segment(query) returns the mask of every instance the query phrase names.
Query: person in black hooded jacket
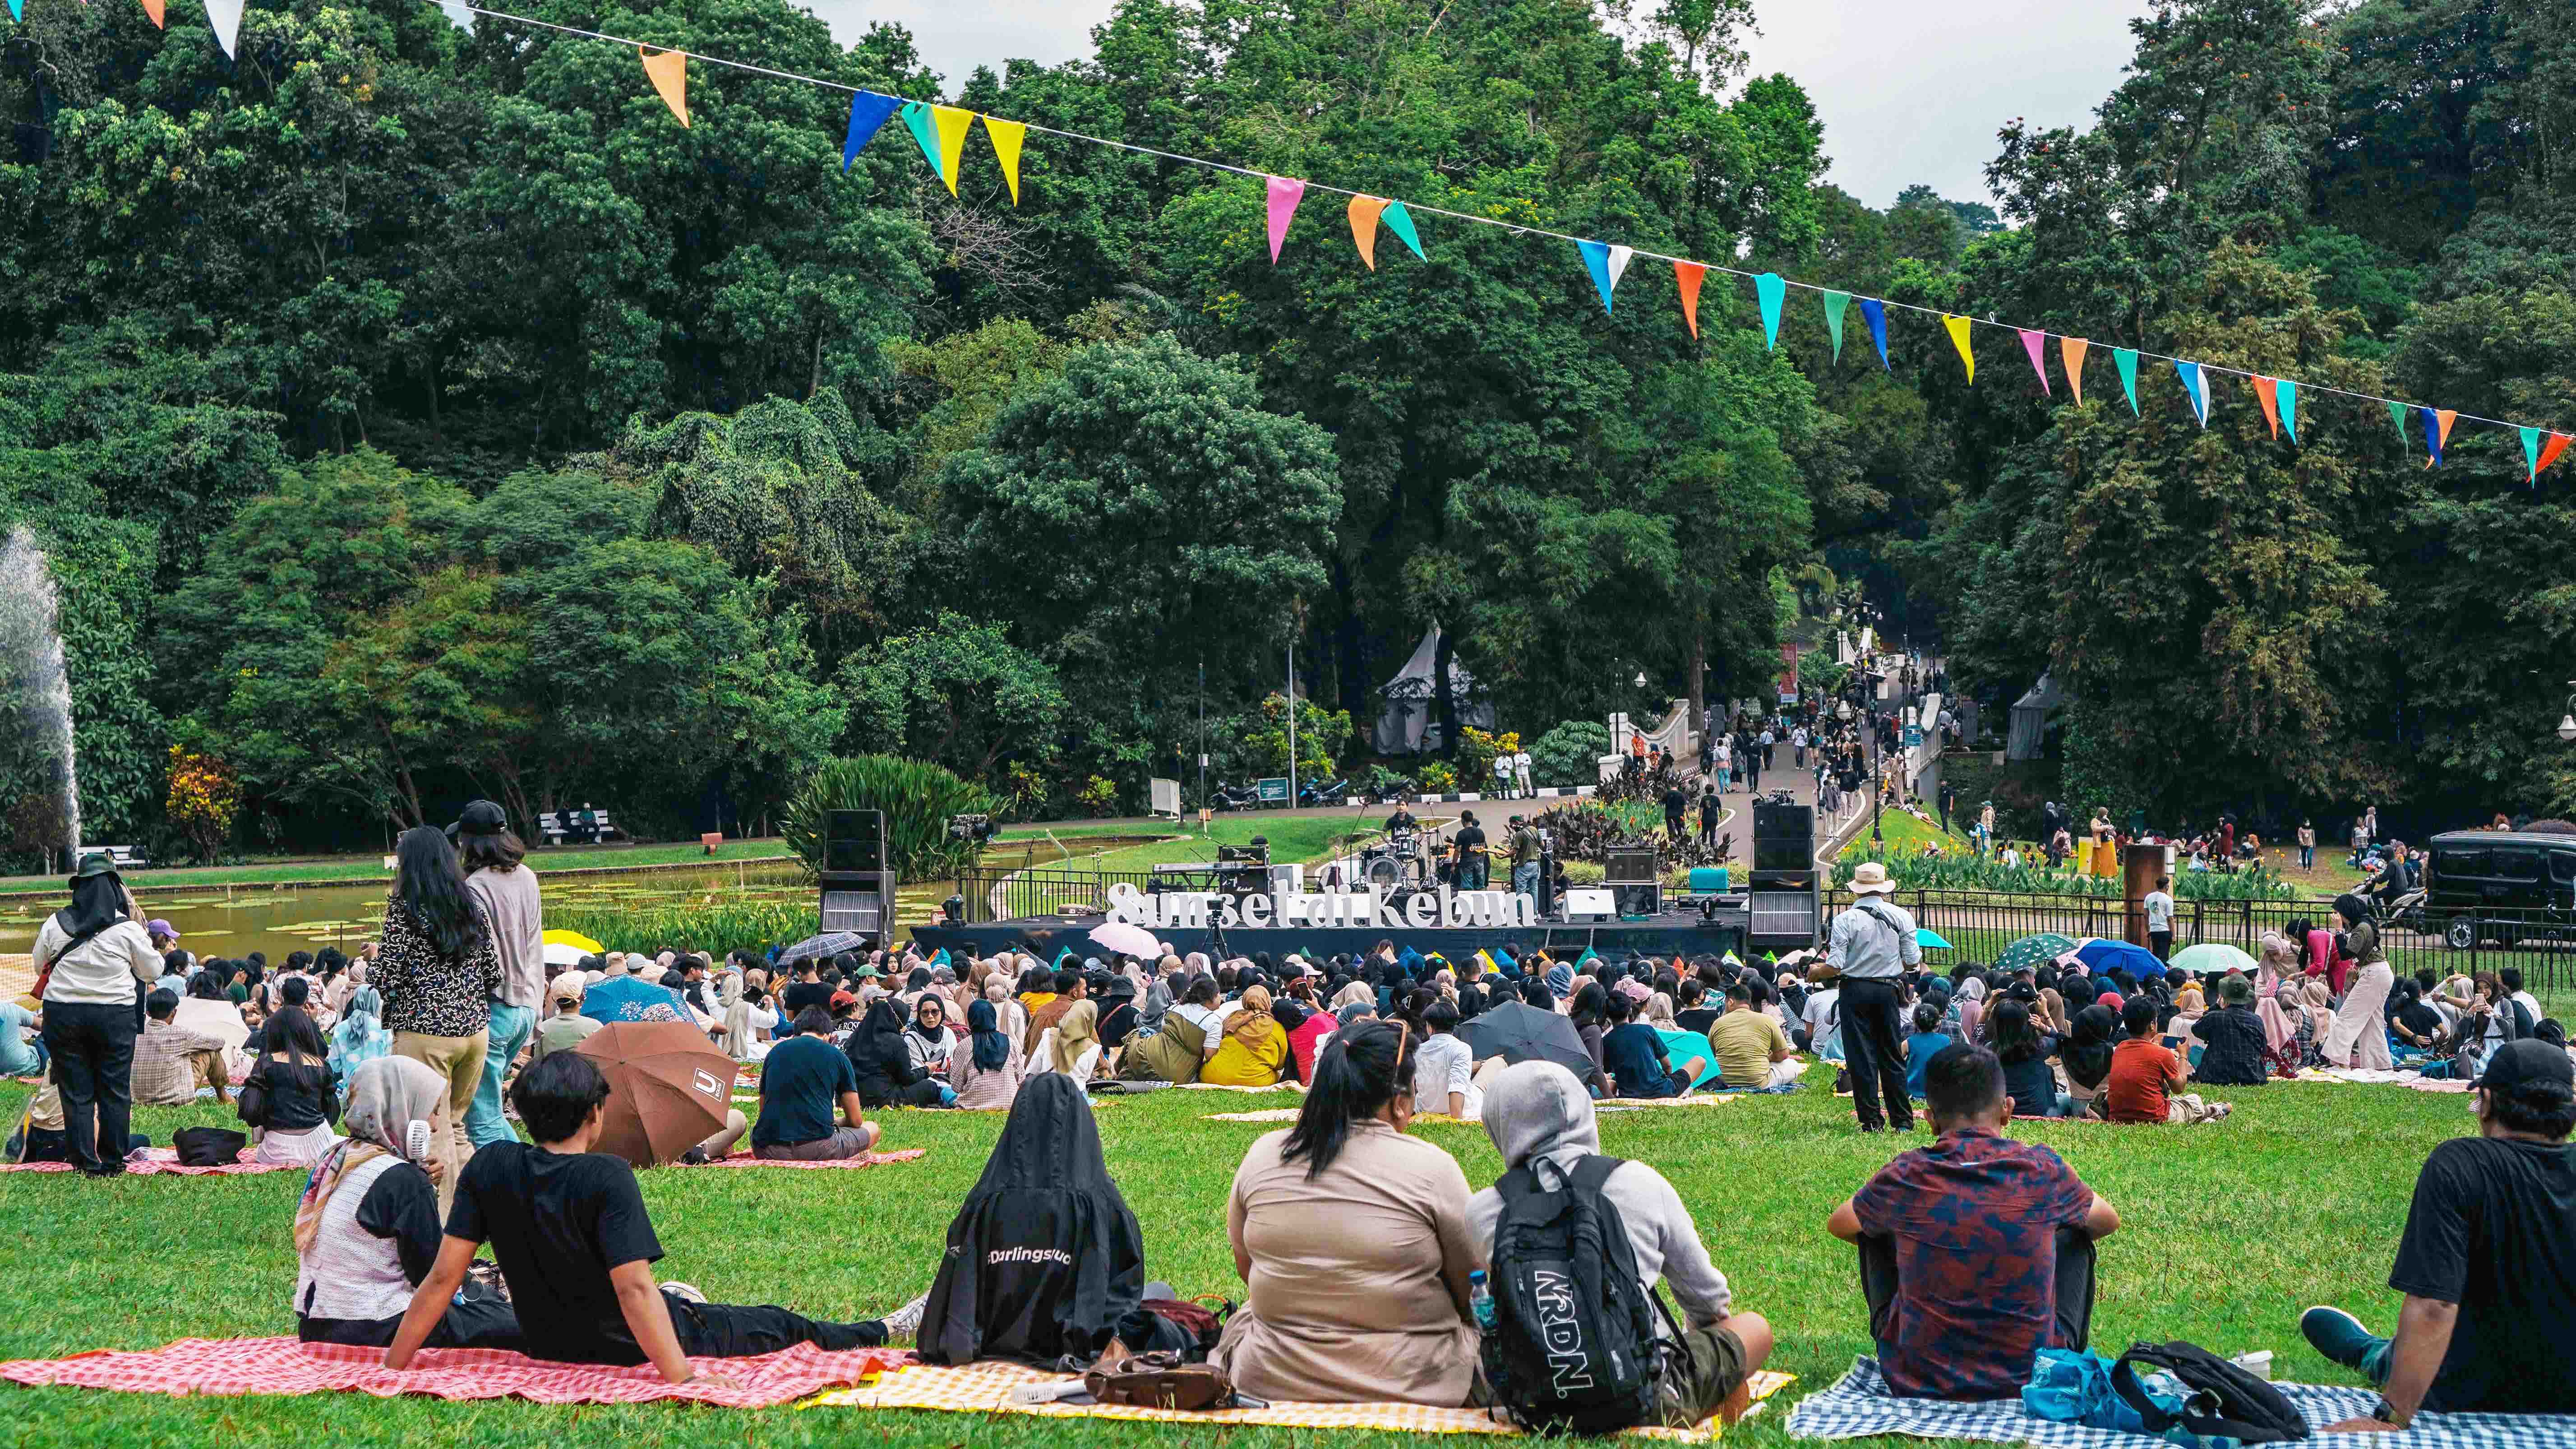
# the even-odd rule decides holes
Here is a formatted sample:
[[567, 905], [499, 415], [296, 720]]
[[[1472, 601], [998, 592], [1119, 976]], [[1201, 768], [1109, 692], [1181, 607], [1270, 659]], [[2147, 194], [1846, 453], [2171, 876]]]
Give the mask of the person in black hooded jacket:
[[942, 1262], [919, 1324], [916, 1352], [930, 1364], [962, 1364], [981, 1359], [1008, 1359], [1052, 1369], [1088, 1369], [1115, 1335], [1139, 1351], [1166, 1345], [1149, 1338], [1153, 1316], [1138, 1312], [1145, 1288], [1142, 1232], [1105, 1166], [1092, 1109], [1071, 1077], [1052, 1072], [1025, 1081], [980, 1179], [952, 1221]]
[[945, 1085], [916, 1066], [904, 1039], [906, 1025], [891, 996], [878, 997], [844, 1047], [854, 1069], [863, 1106], [871, 1110], [892, 1106], [938, 1107], [954, 1097]]

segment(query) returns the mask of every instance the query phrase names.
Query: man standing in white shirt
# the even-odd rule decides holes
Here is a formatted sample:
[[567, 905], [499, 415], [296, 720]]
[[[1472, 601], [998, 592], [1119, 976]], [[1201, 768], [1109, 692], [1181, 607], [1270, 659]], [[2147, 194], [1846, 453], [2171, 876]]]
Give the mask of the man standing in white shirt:
[[131, 1069], [143, 1018], [143, 988], [157, 980], [163, 964], [111, 858], [101, 852], [83, 857], [70, 881], [72, 904], [48, 918], [38, 933], [32, 957], [36, 971], [47, 979], [43, 991], [43, 1040], [60, 1093], [68, 1158], [83, 1174], [98, 1177], [123, 1174], [131, 1121]]
[[1521, 796], [1526, 798], [1532, 796], [1534, 792], [1531, 755], [1525, 750], [1520, 750], [1513, 757], [1513, 763]]
[[2155, 889], [2142, 899], [2150, 948], [2160, 961], [2169, 960], [2172, 946], [2175, 903], [2169, 892], [2171, 881], [2170, 876], [2159, 876]]

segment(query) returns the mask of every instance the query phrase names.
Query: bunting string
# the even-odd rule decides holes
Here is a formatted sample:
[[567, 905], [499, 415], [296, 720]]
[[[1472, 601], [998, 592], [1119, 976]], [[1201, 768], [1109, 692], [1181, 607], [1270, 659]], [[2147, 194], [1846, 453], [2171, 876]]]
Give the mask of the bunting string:
[[[1021, 140], [1032, 132], [1263, 181], [1268, 198], [1268, 247], [1275, 264], [1300, 201], [1309, 190], [1346, 197], [1356, 248], [1372, 271], [1376, 223], [1395, 231], [1417, 258], [1424, 256], [1413, 217], [1437, 217], [1574, 244], [1608, 312], [1618, 283], [1636, 257], [1673, 265], [1687, 325], [1696, 339], [1700, 282], [1709, 271], [1754, 282], [1768, 345], [1776, 346], [1781, 301], [1789, 288], [1820, 294], [1839, 360], [1843, 314], [1853, 295], [1815, 283], [1615, 244], [1506, 220], [1408, 202], [1196, 156], [1029, 122], [993, 118], [933, 101], [916, 100], [719, 56], [655, 47], [646, 42], [452, 0], [438, 0], [442, 9], [637, 49], [653, 84], [683, 126], [690, 124], [683, 67], [692, 61], [853, 94], [843, 170], [891, 115], [901, 115], [934, 172], [954, 195], [967, 130], [981, 119], [1017, 205]], [[2455, 423], [2464, 421], [2518, 432], [2532, 483], [2576, 440], [2569, 433], [2322, 384], [2301, 382], [2139, 349], [2112, 349], [2127, 401], [2138, 412], [2137, 371], [2141, 358], [2172, 364], [2198, 423], [2208, 426], [2211, 375], [2241, 378], [2262, 404], [2267, 423], [2298, 442], [2297, 403], [2302, 396], [2327, 395], [2386, 405], [2401, 437], [2412, 443], [2409, 414], [2420, 417], [2428, 467], [2439, 466]], [[2044, 340], [2056, 335], [2072, 395], [2081, 404], [2081, 369], [2090, 341], [1889, 299], [1861, 297], [1860, 303], [1883, 367], [1889, 366], [1885, 309], [1893, 308], [1941, 322], [1974, 385], [1973, 327], [2005, 328], [2017, 334], [2049, 396]], [[203, 0], [229, 58], [243, 0]], [[15, 15], [24, 0], [8, 0]]]

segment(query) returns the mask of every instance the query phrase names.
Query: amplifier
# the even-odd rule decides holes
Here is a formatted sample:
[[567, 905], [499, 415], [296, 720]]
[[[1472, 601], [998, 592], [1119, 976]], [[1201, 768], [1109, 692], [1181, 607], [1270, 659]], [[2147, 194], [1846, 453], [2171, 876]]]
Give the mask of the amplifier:
[[1659, 879], [1657, 850], [1652, 844], [1611, 846], [1606, 850], [1604, 879], [1606, 884], [1652, 884]]

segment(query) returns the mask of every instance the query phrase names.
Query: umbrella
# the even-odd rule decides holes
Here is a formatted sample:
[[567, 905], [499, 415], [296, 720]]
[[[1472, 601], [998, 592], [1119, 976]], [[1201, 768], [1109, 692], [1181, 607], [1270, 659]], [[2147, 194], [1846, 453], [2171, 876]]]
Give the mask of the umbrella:
[[581, 1014], [608, 1024], [660, 1022], [690, 1024], [694, 1030], [693, 1020], [678, 993], [636, 976], [612, 977], [590, 984], [583, 994]]
[[2034, 969], [2076, 949], [2076, 942], [2067, 936], [2053, 932], [2041, 932], [2014, 941], [1999, 954], [1994, 963], [1994, 969], [2008, 973], [2027, 967]]
[[2106, 973], [2115, 968], [2125, 968], [2142, 978], [2162, 975], [2166, 965], [2144, 948], [2126, 942], [2097, 938], [2087, 940], [2076, 948], [2076, 956], [2095, 974]]
[[783, 967], [808, 958], [828, 958], [842, 953], [860, 949], [864, 939], [855, 932], [827, 932], [801, 941], [781, 951], [776, 964]]
[[1141, 927], [1132, 924], [1112, 922], [1092, 926], [1088, 932], [1090, 941], [1103, 952], [1149, 959], [1157, 958], [1162, 954], [1158, 939]]
[[1668, 1058], [1676, 1070], [1694, 1056], [1704, 1059], [1705, 1065], [1690, 1085], [1695, 1087], [1704, 1086], [1717, 1079], [1720, 1074], [1716, 1055], [1708, 1037], [1697, 1033], [1657, 1028], [1657, 1035], [1666, 1047]]
[[594, 1149], [619, 1156], [640, 1169], [672, 1160], [727, 1124], [735, 1064], [694, 1026], [665, 1022], [622, 1022], [606, 1026], [578, 1044], [575, 1050], [594, 1061], [608, 1081], [611, 1093], [604, 1107], [603, 1130]]
[[1515, 1000], [1493, 1007], [1458, 1027], [1456, 1033], [1479, 1061], [1499, 1055], [1510, 1063], [1535, 1060], [1552, 1061], [1584, 1077], [1594, 1072], [1593, 1057], [1569, 1018]]
[[1916, 936], [1918, 946], [1927, 949], [1953, 949], [1952, 944], [1931, 929], [1917, 927]]
[[599, 953], [594, 950], [587, 951], [576, 945], [566, 942], [548, 941], [543, 944], [542, 955], [545, 964], [551, 967], [571, 967], [579, 964], [588, 957]]
[[573, 947], [583, 954], [604, 954], [604, 947], [600, 942], [574, 931], [559, 928], [545, 930], [540, 938], [545, 945], [561, 945]]
[[2196, 974], [2224, 973], [2232, 970], [2253, 974], [2258, 970], [2258, 962], [2241, 948], [2221, 943], [2201, 943], [2187, 948], [2175, 954], [2168, 964], [2173, 968]]

